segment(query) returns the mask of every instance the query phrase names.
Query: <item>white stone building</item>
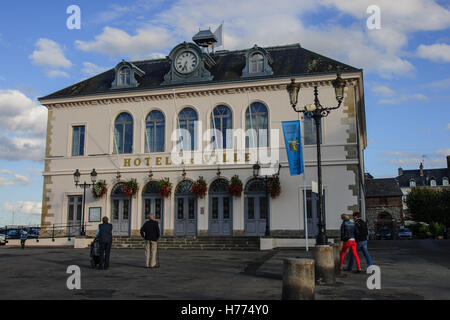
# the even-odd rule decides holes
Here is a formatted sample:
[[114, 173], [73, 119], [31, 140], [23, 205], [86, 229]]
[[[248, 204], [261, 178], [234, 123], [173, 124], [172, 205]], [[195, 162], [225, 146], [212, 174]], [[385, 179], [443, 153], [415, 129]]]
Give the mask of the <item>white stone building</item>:
[[[43, 193], [42, 225], [63, 224], [81, 225], [83, 189], [75, 186], [74, 173], [77, 168], [81, 174], [80, 183], [89, 182], [92, 169], [97, 172], [97, 181], [104, 180], [109, 191], [99, 199], [94, 198], [91, 189], [87, 190], [84, 216], [88, 235], [96, 231], [99, 216], [109, 216], [117, 236], [137, 235], [149, 211], [156, 212], [164, 236], [208, 235], [221, 236], [304, 236], [304, 218], [303, 176], [290, 176], [281, 123], [288, 120], [298, 120], [298, 115], [291, 108], [286, 87], [292, 78], [302, 84], [299, 97], [299, 106], [313, 103], [313, 87], [318, 86], [320, 102], [325, 106], [337, 105], [332, 83], [338, 72], [347, 81], [344, 100], [340, 108], [331, 112], [322, 122], [322, 169], [327, 232], [329, 236], [336, 235], [341, 223], [340, 214], [360, 211], [364, 214], [363, 176], [366, 135], [363, 80], [362, 71], [306, 50], [298, 44], [265, 48], [256, 46], [247, 50], [207, 52], [193, 43], [182, 43], [174, 48], [166, 59], [130, 62], [122, 61], [115, 68], [40, 99], [41, 104], [48, 108], [48, 121]], [[193, 131], [195, 122], [197, 129], [205, 133], [209, 129], [264, 129], [253, 144], [245, 141], [228, 141], [216, 147], [229, 153], [218, 162], [208, 163], [195, 161], [177, 165], [173, 163], [171, 155], [176, 143], [172, 139], [173, 131], [179, 127]], [[317, 217], [314, 201], [310, 200], [312, 180], [317, 181], [315, 131], [312, 120], [302, 119], [306, 180], [309, 233], [312, 238], [317, 232]], [[279, 170], [281, 193], [276, 199], [267, 194], [264, 179], [254, 178], [252, 168], [257, 160], [261, 165], [261, 175], [269, 165]], [[243, 190], [241, 197], [231, 197], [224, 189], [235, 174], [243, 181]], [[204, 198], [197, 198], [190, 192], [191, 184], [202, 176], [209, 188]], [[157, 193], [157, 181], [167, 177], [173, 186], [170, 198], [161, 198]], [[195, 149], [192, 158], [200, 156], [211, 140], [207, 138], [186, 145], [183, 150]], [[140, 189], [131, 199], [124, 194], [123, 183], [135, 178]], [[254, 154], [267, 152], [277, 160], [270, 165]], [[267, 134], [273, 130], [279, 130], [279, 134]]]

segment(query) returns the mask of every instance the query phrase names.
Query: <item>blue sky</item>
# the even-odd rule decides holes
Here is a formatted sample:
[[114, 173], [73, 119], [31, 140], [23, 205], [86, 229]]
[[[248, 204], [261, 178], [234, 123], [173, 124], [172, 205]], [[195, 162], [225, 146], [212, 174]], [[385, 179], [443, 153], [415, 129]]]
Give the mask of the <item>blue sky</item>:
[[[0, 225], [11, 224], [14, 211], [14, 223], [40, 223], [40, 204], [42, 196], [42, 177], [45, 136], [46, 110], [37, 102], [37, 98], [49, 94], [116, 65], [122, 59], [148, 59], [167, 55], [174, 46], [183, 41], [189, 41], [199, 28], [217, 28], [221, 22], [225, 22], [225, 50], [249, 48], [255, 44], [265, 46], [300, 42], [303, 47], [360, 68], [364, 69], [366, 113], [368, 144], [365, 154], [366, 170], [376, 177], [396, 176], [398, 166], [408, 169], [417, 168], [423, 158], [426, 168], [446, 166], [445, 156], [450, 154], [450, 2], [427, 0], [280, 0], [276, 2], [265, 0], [209, 0], [147, 1], [143, 0], [115, 1], [16, 0], [5, 2], [0, 13], [0, 164]], [[81, 10], [81, 30], [70, 30], [65, 26], [69, 15], [65, 12], [69, 5], [78, 5]], [[370, 5], [378, 5], [381, 13], [381, 29], [369, 30], [365, 22], [371, 14], [366, 11]]]

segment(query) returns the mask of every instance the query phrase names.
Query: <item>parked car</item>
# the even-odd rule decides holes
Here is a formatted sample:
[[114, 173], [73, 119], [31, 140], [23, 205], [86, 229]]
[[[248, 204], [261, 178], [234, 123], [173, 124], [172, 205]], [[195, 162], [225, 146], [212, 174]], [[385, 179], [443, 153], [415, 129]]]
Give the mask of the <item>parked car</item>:
[[0, 245], [5, 245], [6, 243], [6, 237], [4, 233], [1, 233], [0, 236]]
[[399, 230], [398, 235], [399, 239], [412, 239], [412, 232], [407, 228], [402, 228], [404, 229], [400, 229], [400, 232]]
[[18, 229], [10, 229], [12, 230], [7, 230], [6, 239], [20, 239], [20, 230]]
[[392, 240], [393, 238], [393, 236], [391, 230], [387, 228], [384, 228], [382, 229], [376, 233], [376, 239], [379, 240], [385, 239]]

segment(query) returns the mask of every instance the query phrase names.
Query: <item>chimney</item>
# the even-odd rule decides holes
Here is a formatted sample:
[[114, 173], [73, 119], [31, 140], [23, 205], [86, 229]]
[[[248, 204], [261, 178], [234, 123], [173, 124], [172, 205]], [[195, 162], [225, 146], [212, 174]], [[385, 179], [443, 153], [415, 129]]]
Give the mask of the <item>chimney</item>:
[[404, 175], [403, 174], [403, 170], [400, 166], [400, 168], [398, 168], [398, 176]]
[[450, 155], [448, 155], [447, 158], [447, 167], [450, 171]]
[[423, 176], [424, 175], [423, 170], [423, 165], [421, 162], [419, 167], [420, 171], [420, 176]]

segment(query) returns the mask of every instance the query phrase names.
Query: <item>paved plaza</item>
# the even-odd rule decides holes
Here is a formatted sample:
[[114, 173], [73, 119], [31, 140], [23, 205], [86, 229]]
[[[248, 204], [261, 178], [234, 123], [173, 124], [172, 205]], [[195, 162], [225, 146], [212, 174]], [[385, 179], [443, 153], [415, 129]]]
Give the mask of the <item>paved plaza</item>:
[[[289, 257], [307, 257], [311, 255], [303, 250], [284, 249], [268, 251], [210, 251], [188, 250], [162, 250], [160, 254], [161, 269], [144, 269], [144, 250], [130, 249], [113, 250], [111, 256], [111, 265], [109, 270], [92, 270], [89, 266], [89, 249], [53, 248], [10, 248], [0, 247], [0, 294], [3, 299], [177, 299], [184, 300], [188, 299], [277, 300], [281, 299], [283, 259]], [[369, 248], [375, 264], [381, 268], [381, 290], [368, 290], [365, 284], [369, 275], [346, 272], [339, 276], [335, 285], [322, 285], [316, 287], [316, 300], [339, 299], [363, 300], [368, 299], [380, 300], [411, 299], [450, 299], [450, 241], [416, 240], [406, 241], [369, 241]], [[81, 269], [81, 290], [68, 290], [66, 284], [69, 275], [66, 271], [69, 265], [78, 265]], [[364, 258], [362, 258], [362, 268], [366, 267]]]

